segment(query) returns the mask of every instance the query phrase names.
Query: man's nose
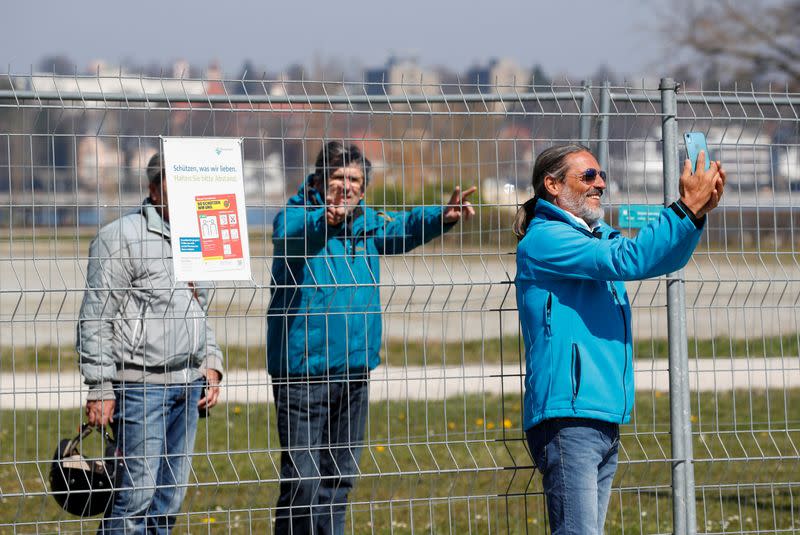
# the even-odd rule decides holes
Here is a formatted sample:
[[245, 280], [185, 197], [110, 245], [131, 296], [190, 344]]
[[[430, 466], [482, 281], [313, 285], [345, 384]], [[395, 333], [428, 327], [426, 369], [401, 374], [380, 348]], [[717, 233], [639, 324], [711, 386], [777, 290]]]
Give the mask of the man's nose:
[[606, 189], [606, 183], [602, 176], [598, 173], [594, 182], [593, 185], [595, 187], [602, 190]]

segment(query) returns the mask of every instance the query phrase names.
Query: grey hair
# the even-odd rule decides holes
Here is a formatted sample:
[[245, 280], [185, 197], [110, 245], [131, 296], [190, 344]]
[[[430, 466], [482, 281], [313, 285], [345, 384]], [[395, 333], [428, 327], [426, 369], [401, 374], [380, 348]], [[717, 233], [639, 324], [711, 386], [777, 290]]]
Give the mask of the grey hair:
[[355, 164], [361, 167], [364, 175], [364, 187], [368, 186], [371, 176], [372, 165], [370, 161], [356, 145], [345, 146], [344, 144], [338, 141], [331, 141], [323, 145], [317, 157], [315, 164], [315, 171], [313, 177], [318, 180], [325, 182], [328, 178], [336, 169]]
[[528, 225], [534, 216], [536, 200], [542, 198], [549, 201], [551, 197], [545, 186], [545, 177], [550, 176], [560, 181], [565, 180], [568, 168], [567, 157], [572, 154], [583, 152], [591, 152], [589, 148], [579, 143], [558, 145], [547, 148], [539, 154], [535, 162], [532, 175], [532, 186], [534, 193], [534, 197], [523, 204], [516, 214], [512, 229], [519, 241], [524, 237]]

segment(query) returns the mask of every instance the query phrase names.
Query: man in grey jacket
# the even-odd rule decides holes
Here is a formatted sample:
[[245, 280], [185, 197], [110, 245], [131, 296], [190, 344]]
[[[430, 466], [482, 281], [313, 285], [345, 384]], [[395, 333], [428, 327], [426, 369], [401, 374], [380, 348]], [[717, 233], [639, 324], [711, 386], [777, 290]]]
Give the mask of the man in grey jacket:
[[207, 321], [207, 292], [193, 283], [176, 282], [173, 269], [166, 185], [160, 154], [155, 154], [148, 164], [149, 196], [140, 208], [102, 227], [90, 245], [86, 290], [80, 311], [77, 338], [80, 371], [89, 389], [86, 406], [87, 421], [94, 426], [113, 425], [119, 454], [126, 464], [114, 500], [100, 526], [100, 533], [169, 533], [185, 496], [199, 413], [213, 407], [217, 401], [222, 373], [222, 355]]

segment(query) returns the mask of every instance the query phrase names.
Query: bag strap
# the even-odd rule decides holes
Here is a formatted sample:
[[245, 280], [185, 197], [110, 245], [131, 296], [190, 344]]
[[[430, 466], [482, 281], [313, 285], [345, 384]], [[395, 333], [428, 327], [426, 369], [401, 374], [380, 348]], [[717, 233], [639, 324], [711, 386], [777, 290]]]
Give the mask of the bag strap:
[[81, 453], [78, 446], [85, 438], [95, 430], [101, 431], [105, 442], [115, 443], [115, 441], [108, 432], [108, 428], [104, 425], [99, 428], [91, 425], [87, 422], [81, 424], [81, 426], [79, 434], [69, 441], [64, 449], [63, 454], [65, 457]]

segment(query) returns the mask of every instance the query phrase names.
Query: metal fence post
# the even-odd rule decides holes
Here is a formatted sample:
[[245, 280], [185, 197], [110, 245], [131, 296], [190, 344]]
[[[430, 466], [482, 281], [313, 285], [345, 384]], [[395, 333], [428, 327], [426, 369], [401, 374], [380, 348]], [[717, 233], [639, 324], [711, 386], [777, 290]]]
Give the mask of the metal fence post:
[[610, 99], [610, 83], [607, 79], [603, 85], [600, 95], [600, 105], [598, 123], [598, 139], [597, 154], [600, 167], [608, 172], [608, 147], [609, 125]]
[[[689, 387], [688, 364], [688, 344], [686, 326], [685, 291], [684, 269], [667, 275], [667, 295], [671, 426], [673, 513], [673, 532], [677, 535], [691, 535], [696, 533], [696, 518]], [[679, 198], [678, 139], [676, 115], [677, 111], [677, 85], [672, 78], [663, 78], [660, 83], [662, 114], [662, 143], [663, 161], [664, 203], [668, 205]]]
[[591, 80], [585, 80], [583, 83], [583, 92], [581, 102], [580, 129], [580, 139], [582, 143], [588, 146], [590, 135], [591, 137], [592, 107]]

